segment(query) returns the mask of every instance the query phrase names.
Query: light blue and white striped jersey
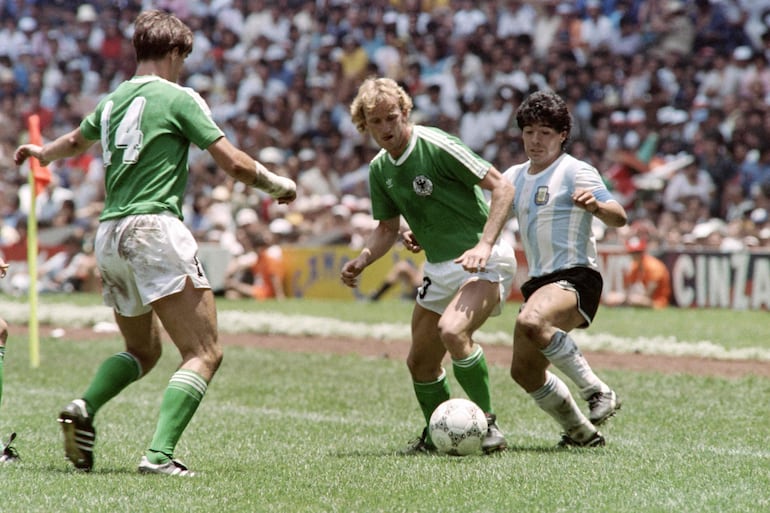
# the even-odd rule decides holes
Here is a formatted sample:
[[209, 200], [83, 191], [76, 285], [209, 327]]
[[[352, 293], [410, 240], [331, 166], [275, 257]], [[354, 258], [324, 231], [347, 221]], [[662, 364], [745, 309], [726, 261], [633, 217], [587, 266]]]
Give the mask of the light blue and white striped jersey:
[[529, 174], [530, 161], [512, 166], [504, 172], [504, 176], [515, 186], [516, 192], [511, 212], [518, 220], [521, 241], [525, 252], [530, 277], [536, 277], [569, 268], [583, 266], [598, 270], [596, 242], [592, 230], [593, 215], [573, 204], [572, 193], [578, 188], [591, 189], [598, 202], [615, 201], [596, 168], [565, 153], [546, 169], [536, 174]]

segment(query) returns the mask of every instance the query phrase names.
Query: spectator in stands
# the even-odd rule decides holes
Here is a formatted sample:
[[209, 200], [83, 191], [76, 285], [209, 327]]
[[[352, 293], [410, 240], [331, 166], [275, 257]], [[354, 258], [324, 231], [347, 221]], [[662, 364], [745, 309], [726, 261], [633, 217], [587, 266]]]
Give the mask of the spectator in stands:
[[242, 225], [236, 232], [238, 240], [245, 249], [244, 253], [232, 259], [226, 270], [225, 277], [225, 298], [252, 298], [260, 300], [271, 299], [282, 299], [286, 297], [284, 282], [286, 276], [282, 249], [277, 245], [272, 243], [272, 234], [268, 231], [250, 229]]
[[681, 0], [664, 0], [661, 12], [652, 14], [652, 23], [651, 28], [655, 36], [655, 41], [652, 47], [656, 55], [664, 57], [668, 55], [686, 56], [692, 54], [696, 33], [696, 28], [687, 11], [687, 3]]
[[694, 157], [689, 156], [688, 162], [678, 171], [674, 175], [669, 181], [665, 189], [663, 199], [664, 205], [666, 209], [672, 212], [684, 212], [686, 209], [686, 203], [689, 198], [696, 197], [710, 209], [716, 194], [716, 189], [712, 179], [708, 172], [700, 168]]
[[623, 276], [623, 291], [610, 291], [605, 298], [605, 303], [610, 306], [627, 306], [660, 309], [668, 306], [672, 290], [670, 274], [666, 266], [661, 260], [647, 252], [647, 240], [634, 235], [626, 241], [625, 247], [631, 257], [631, 261]]
[[[607, 51], [581, 46], [580, 26], [588, 23], [588, 2], [496, 0], [460, 5], [486, 21], [449, 38], [444, 35], [454, 27], [448, 0], [427, 3], [372, 1], [369, 9], [310, 2], [267, 2], [263, 0], [202, 2], [164, 0], [157, 5], [185, 17], [194, 32], [193, 52], [186, 62], [190, 77], [186, 85], [201, 84], [201, 76], [209, 83], [205, 98], [214, 111], [222, 114], [222, 129], [252, 153], [270, 145], [285, 148], [285, 161], [294, 163], [304, 133], [318, 134], [319, 111], [344, 112], [349, 101], [344, 88], [335, 86], [341, 78], [340, 45], [349, 34], [360, 40], [370, 62], [368, 72], [406, 79], [405, 67], [419, 56], [414, 42], [429, 35], [435, 41], [448, 68], [429, 83], [440, 85], [443, 118], [436, 126], [458, 134], [460, 114], [477, 94], [485, 99], [481, 110], [489, 109], [498, 89], [492, 78], [497, 74], [528, 77], [527, 88], [554, 89], [575, 102], [575, 138], [588, 146], [592, 163], [607, 159], [605, 116], [614, 111], [630, 112], [638, 108], [648, 116], [642, 127], [657, 135], [661, 146], [676, 141], [672, 154], [685, 150], [699, 156], [700, 135], [718, 129], [737, 163], [752, 168], [770, 115], [766, 97], [770, 97], [767, 60], [770, 55], [770, 33], [765, 22], [768, 1], [712, 2], [601, 0], [597, 16], [609, 18], [625, 35], [611, 45], [609, 54], [629, 57], [611, 61], [611, 83], [621, 90], [619, 102], [608, 111], [604, 97], [585, 98], [586, 78], [607, 64]], [[97, 0], [71, 8], [67, 2], [38, 2], [33, 10], [7, 7], [0, 19], [0, 52], [0, 190], [15, 192], [25, 180], [14, 175], [8, 157], [24, 131], [23, 112], [39, 107], [55, 113], [50, 123], [56, 132], [64, 132], [95, 107], [96, 101], [132, 72], [133, 59], [104, 59], [102, 48], [111, 26], [126, 35], [141, 3], [124, 1], [120, 12], [106, 0]], [[341, 177], [361, 168], [362, 160], [351, 157], [351, 146], [330, 147], [330, 154]], [[192, 191], [209, 191], [213, 188], [207, 166], [192, 166], [190, 177]], [[655, 111], [667, 104], [686, 115], [686, 123], [656, 125]], [[511, 147], [492, 143], [484, 149], [486, 159], [511, 161]], [[655, 50], [694, 31], [692, 46], [673, 44], [679, 50], [660, 52]], [[364, 142], [356, 133], [345, 133], [336, 114], [331, 119], [345, 140], [361, 146]], [[737, 96], [726, 95], [737, 81], [727, 75], [741, 77]], [[70, 189], [68, 173], [61, 169], [62, 186]], [[374, 58], [387, 39], [391, 48]], [[237, 105], [227, 94], [237, 88]], [[365, 197], [366, 189], [345, 189]], [[274, 69], [289, 71], [276, 80]], [[669, 30], [679, 22], [685, 31]], [[630, 191], [629, 206], [636, 191]]]

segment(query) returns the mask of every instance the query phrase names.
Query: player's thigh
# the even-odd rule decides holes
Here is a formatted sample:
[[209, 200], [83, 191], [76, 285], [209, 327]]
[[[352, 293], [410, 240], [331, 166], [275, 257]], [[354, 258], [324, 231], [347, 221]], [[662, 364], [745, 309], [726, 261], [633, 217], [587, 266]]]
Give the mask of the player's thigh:
[[500, 284], [481, 279], [472, 279], [467, 281], [461, 286], [444, 311], [439, 322], [439, 330], [448, 334], [471, 334], [483, 324], [498, 306], [500, 301]]
[[575, 291], [566, 289], [555, 283], [550, 283], [539, 288], [530, 296], [522, 306], [517, 316], [515, 334], [536, 339], [541, 345], [549, 340], [557, 328], [568, 332], [580, 325], [585, 321], [578, 308], [578, 296]]
[[115, 320], [124, 338], [126, 350], [138, 359], [142, 368], [143, 375], [152, 369], [160, 357], [162, 350], [160, 328], [157, 319], [151, 312], [131, 317], [124, 316], [115, 311]]
[[420, 382], [431, 381], [437, 379], [442, 371], [442, 361], [447, 351], [442, 342], [438, 328], [439, 314], [416, 304], [412, 315], [412, 342], [407, 360], [407, 364], [414, 380]]
[[218, 340], [217, 329], [216, 308], [213, 294], [210, 288], [196, 288], [188, 278], [184, 288], [180, 292], [164, 297], [153, 302], [152, 307], [185, 361], [191, 358], [200, 358], [205, 360], [209, 365], [216, 364], [221, 357], [221, 351]]

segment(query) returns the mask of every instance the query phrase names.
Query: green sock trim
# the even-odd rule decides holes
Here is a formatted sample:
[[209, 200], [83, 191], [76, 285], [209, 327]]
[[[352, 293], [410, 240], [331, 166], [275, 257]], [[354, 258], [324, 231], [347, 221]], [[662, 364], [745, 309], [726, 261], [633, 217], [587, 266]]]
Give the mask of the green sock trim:
[[205, 394], [207, 389], [207, 383], [200, 375], [193, 371], [184, 369], [179, 369], [171, 378], [167, 387], [181, 391], [189, 395], [194, 399], [200, 402]]
[[453, 367], [455, 368], [460, 367], [465, 368], [469, 368], [477, 364], [480, 359], [484, 357], [482, 346], [476, 345], [476, 349], [467, 357], [460, 360], [456, 360], [452, 359]]
[[468, 357], [459, 361], [453, 361], [453, 369], [455, 377], [460, 384], [470, 400], [474, 402], [486, 413], [493, 413], [491, 402], [491, 396], [489, 382], [489, 374], [487, 362], [481, 346], [477, 346], [477, 349]]
[[[450, 398], [450, 390], [445, 371], [442, 371], [441, 376], [436, 380], [432, 382], [413, 382], [414, 391], [418, 402], [425, 418], [425, 425], [428, 426], [431, 415], [438, 405]], [[428, 440], [430, 443], [430, 437], [428, 434]]]
[[146, 452], [147, 460], [157, 464], [164, 463], [173, 457], [175, 448], [185, 429], [198, 407], [206, 392], [208, 384], [204, 378], [196, 372], [185, 369], [181, 369], [173, 374], [164, 393], [162, 401], [156, 430], [149, 448]]
[[129, 385], [140, 378], [142, 374], [141, 366], [137, 358], [127, 352], [121, 352], [111, 356], [105, 360], [97, 370], [88, 388], [82, 397], [85, 402], [89, 416], [93, 417], [100, 408]]

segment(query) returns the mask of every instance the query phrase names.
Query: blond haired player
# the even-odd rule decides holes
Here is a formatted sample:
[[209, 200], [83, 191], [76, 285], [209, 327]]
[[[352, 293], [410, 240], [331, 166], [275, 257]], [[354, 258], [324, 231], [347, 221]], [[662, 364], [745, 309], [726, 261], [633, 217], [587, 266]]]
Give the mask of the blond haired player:
[[[379, 222], [359, 256], [345, 264], [341, 271], [341, 280], [354, 288], [362, 271], [389, 250], [399, 236], [400, 216], [404, 217], [411, 230], [405, 234], [405, 246], [414, 251], [424, 250], [426, 257], [422, 285], [418, 291], [412, 318], [412, 343], [407, 363], [412, 378], [414, 391], [427, 425], [434, 409], [451, 395], [442, 360], [448, 352], [451, 356], [454, 375], [470, 399], [486, 412], [489, 428], [481, 448], [487, 453], [503, 450], [508, 444], [497, 425], [492, 406], [487, 363], [482, 348], [473, 341], [473, 334], [490, 316], [499, 314], [510, 289], [516, 268], [514, 249], [499, 239], [513, 196], [513, 189], [496, 168], [476, 154], [457, 138], [436, 128], [412, 124], [409, 118], [413, 103], [406, 92], [393, 79], [377, 78], [364, 81], [351, 105], [352, 119], [360, 132], [369, 134], [382, 149], [370, 163], [370, 187], [373, 217]], [[422, 435], [407, 447], [406, 453], [423, 453], [435, 450], [427, 429], [423, 429]], [[492, 201], [488, 204], [482, 190], [490, 191]]]

